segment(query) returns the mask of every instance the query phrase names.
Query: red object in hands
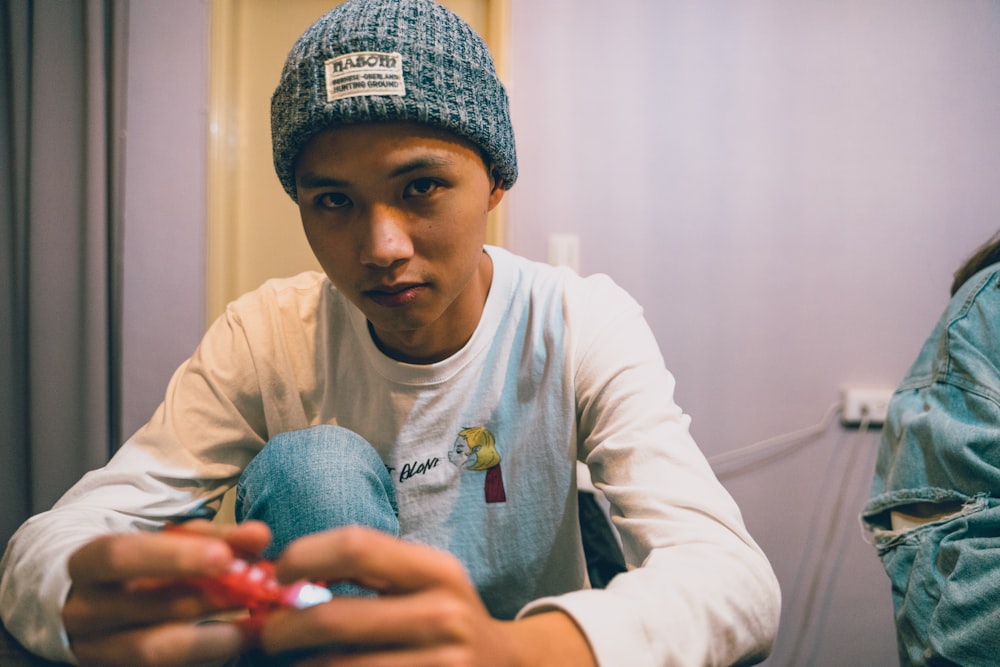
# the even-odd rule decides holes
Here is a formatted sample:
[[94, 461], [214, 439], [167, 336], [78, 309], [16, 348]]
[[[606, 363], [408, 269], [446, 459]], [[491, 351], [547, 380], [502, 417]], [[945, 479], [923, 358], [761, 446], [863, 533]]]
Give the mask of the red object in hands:
[[[251, 561], [237, 557], [225, 572], [215, 576], [186, 577], [183, 581], [200, 589], [214, 603], [220, 606], [245, 607], [253, 613], [262, 613], [282, 607], [304, 608], [330, 600], [333, 596], [326, 587], [306, 581], [301, 581], [288, 585], [278, 583], [275, 565], [266, 559]], [[164, 532], [177, 532], [195, 535], [199, 533], [185, 528], [182, 524], [169, 524], [164, 528]]]
[[273, 563], [266, 561], [251, 563], [242, 559], [235, 559], [225, 573], [212, 577], [192, 577], [187, 580], [201, 589], [212, 602], [221, 606], [230, 605], [244, 606], [253, 611], [258, 611], [262, 607], [272, 607], [281, 606], [282, 594], [282, 587], [278, 584]]

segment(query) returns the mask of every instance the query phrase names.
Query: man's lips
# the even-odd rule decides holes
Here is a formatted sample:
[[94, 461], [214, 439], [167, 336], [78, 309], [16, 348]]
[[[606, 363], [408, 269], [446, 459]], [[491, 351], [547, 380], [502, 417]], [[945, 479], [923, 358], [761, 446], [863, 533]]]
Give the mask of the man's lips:
[[406, 305], [412, 302], [417, 298], [421, 292], [427, 288], [427, 283], [407, 283], [388, 286], [381, 286], [376, 288], [365, 290], [362, 293], [365, 297], [384, 307], [397, 307]]

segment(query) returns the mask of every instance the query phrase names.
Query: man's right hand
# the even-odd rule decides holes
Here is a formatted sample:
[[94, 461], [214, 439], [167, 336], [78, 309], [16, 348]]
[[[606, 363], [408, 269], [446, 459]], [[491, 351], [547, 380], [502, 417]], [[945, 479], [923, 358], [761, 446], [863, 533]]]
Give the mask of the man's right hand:
[[229, 622], [195, 623], [211, 614], [225, 610], [205, 597], [197, 588], [183, 583], [184, 577], [216, 575], [224, 571], [234, 558], [234, 554], [259, 554], [270, 540], [270, 532], [263, 524], [252, 522], [225, 527], [202, 521], [185, 523], [185, 533], [144, 533], [109, 535], [96, 538], [71, 555], [69, 566], [72, 588], [63, 609], [63, 621], [75, 656], [82, 667], [203, 665], [221, 665], [245, 649], [255, 640], [242, 625]]

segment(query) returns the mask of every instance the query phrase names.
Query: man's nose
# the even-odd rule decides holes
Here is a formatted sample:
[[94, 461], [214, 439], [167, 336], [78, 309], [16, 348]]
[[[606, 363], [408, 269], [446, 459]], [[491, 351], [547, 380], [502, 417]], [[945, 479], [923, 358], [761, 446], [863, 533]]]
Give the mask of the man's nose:
[[413, 251], [413, 245], [410, 236], [410, 226], [408, 218], [405, 213], [392, 206], [377, 205], [370, 208], [364, 236], [361, 242], [360, 259], [363, 264], [382, 268], [386, 268], [402, 260], [411, 258]]

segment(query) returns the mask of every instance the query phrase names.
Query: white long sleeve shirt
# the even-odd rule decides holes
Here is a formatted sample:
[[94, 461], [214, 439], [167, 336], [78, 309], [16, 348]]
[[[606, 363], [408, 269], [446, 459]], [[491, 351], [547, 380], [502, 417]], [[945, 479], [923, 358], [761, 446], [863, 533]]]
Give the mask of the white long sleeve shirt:
[[[177, 370], [156, 413], [103, 468], [85, 475], [50, 511], [32, 518], [12, 538], [0, 567], [0, 608], [6, 627], [30, 649], [53, 660], [74, 661], [59, 615], [70, 585], [65, 562], [76, 548], [99, 534], [158, 527], [163, 521], [195, 515], [211, 516], [246, 464], [276, 434], [322, 424], [338, 424], [362, 434], [379, 452], [396, 484], [402, 535], [452, 552], [463, 561], [489, 610], [501, 619], [557, 608], [576, 619], [602, 667], [722, 665], [767, 654], [776, 632], [781, 594], [769, 562], [748, 533], [735, 503], [717, 480], [688, 432], [689, 419], [673, 401], [673, 382], [638, 304], [604, 275], [584, 278], [489, 247], [495, 274], [480, 323], [469, 342], [453, 356], [433, 365], [407, 365], [384, 356], [373, 343], [363, 316], [318, 272], [272, 281], [234, 302], [209, 330], [194, 355]], [[576, 461], [587, 464], [594, 485], [607, 497], [629, 569], [601, 590], [588, 589], [576, 505]], [[489, 434], [500, 461], [490, 458], [469, 429]]]

